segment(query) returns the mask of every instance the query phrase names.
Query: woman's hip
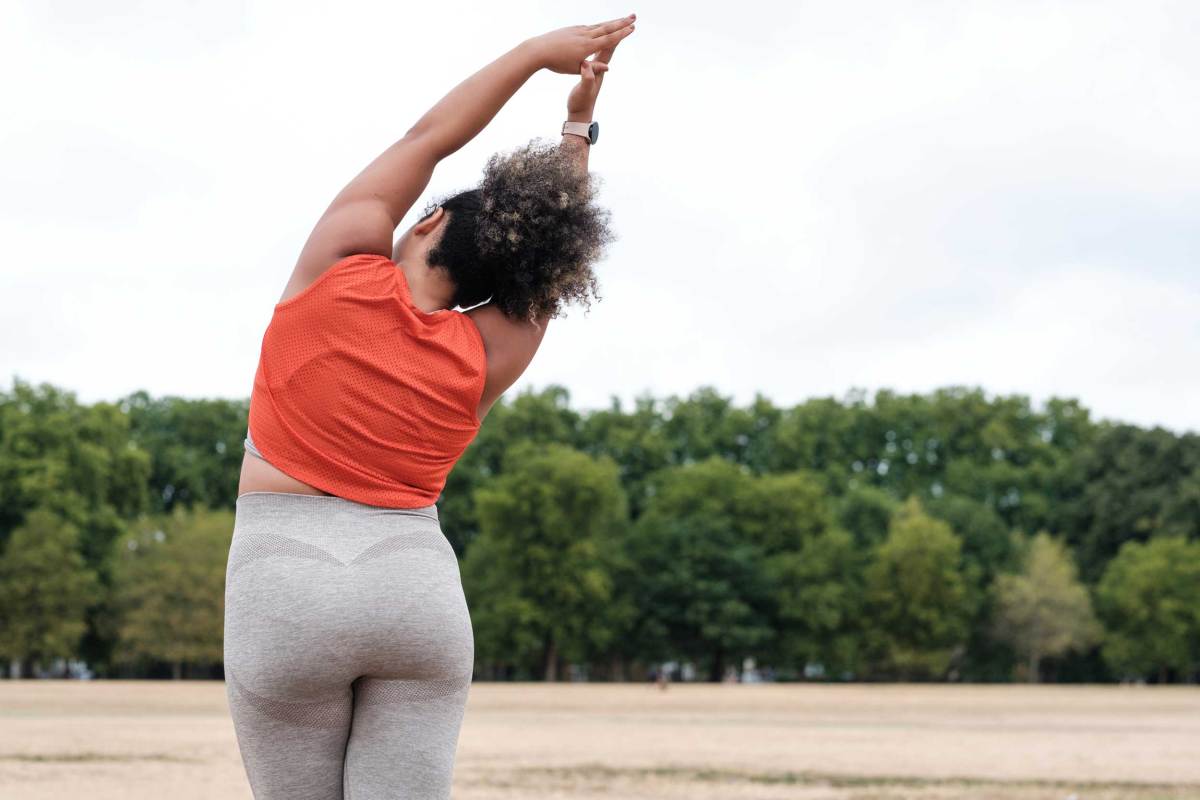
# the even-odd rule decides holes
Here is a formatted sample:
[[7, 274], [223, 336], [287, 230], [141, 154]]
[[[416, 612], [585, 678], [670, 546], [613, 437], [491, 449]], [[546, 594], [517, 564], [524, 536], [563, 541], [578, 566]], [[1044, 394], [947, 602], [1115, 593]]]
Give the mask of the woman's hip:
[[473, 639], [455, 552], [441, 531], [435, 506], [413, 509], [384, 509], [330, 496], [251, 491], [238, 497], [234, 531], [226, 569], [225, 645], [227, 668], [273, 672], [263, 659], [278, 664], [278, 671], [293, 675], [308, 662], [317, 661], [325, 678], [353, 678], [362, 674], [385, 678], [444, 679], [451, 675], [469, 677], [473, 660]]

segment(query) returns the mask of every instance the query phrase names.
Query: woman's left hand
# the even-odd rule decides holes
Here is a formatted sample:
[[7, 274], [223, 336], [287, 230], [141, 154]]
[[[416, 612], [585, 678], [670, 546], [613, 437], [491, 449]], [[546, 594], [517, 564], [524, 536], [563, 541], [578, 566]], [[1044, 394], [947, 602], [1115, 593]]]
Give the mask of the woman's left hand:
[[612, 47], [634, 31], [635, 14], [605, 23], [570, 26], [531, 38], [522, 45], [535, 55], [537, 65], [558, 73], [572, 75], [580, 70], [580, 62], [589, 55]]

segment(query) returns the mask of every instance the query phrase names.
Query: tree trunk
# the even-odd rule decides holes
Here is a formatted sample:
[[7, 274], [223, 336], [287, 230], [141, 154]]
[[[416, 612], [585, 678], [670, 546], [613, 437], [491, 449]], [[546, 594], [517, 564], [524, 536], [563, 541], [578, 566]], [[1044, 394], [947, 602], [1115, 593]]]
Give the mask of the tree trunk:
[[181, 680], [182, 676], [182, 663], [178, 661], [172, 663], [172, 676], [173, 680]]
[[710, 681], [715, 682], [720, 682], [723, 680], [724, 666], [724, 656], [722, 648], [717, 648], [713, 655], [712, 661], [712, 665], [710, 669]]
[[22, 678], [22, 660], [19, 658], [12, 658], [10, 662], [10, 674], [11, 678], [16, 679]]
[[1038, 683], [1039, 679], [1040, 659], [1040, 654], [1035, 650], [1030, 653], [1028, 668], [1028, 681], [1031, 683]]
[[544, 673], [544, 680], [547, 682], [553, 682], [557, 680], [557, 663], [558, 659], [555, 641], [549, 640], [546, 646], [546, 653]]

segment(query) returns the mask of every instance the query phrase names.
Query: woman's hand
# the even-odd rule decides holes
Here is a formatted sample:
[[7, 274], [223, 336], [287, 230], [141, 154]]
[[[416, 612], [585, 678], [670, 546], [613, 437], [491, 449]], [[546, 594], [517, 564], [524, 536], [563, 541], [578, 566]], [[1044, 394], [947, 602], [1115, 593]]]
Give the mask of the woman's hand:
[[578, 121], [591, 121], [596, 100], [603, 81], [603, 75], [609, 68], [609, 63], [616, 48], [615, 44], [598, 52], [593, 59], [583, 61], [580, 66], [581, 81], [573, 87], [568, 99], [567, 104], [568, 119]]
[[636, 15], [632, 14], [626, 17], [592, 25], [569, 26], [533, 38], [528, 41], [535, 53], [540, 65], [555, 72], [563, 74], [581, 74], [581, 63], [591, 54], [614, 47], [623, 39], [633, 32]]

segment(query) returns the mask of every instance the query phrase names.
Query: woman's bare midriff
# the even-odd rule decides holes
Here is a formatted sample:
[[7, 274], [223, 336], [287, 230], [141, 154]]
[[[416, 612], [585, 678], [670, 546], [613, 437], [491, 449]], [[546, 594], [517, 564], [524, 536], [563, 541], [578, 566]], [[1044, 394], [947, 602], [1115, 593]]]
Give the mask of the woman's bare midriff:
[[259, 457], [248, 452], [244, 454], [238, 489], [239, 496], [248, 492], [257, 491], [320, 495], [330, 494], [293, 478]]

